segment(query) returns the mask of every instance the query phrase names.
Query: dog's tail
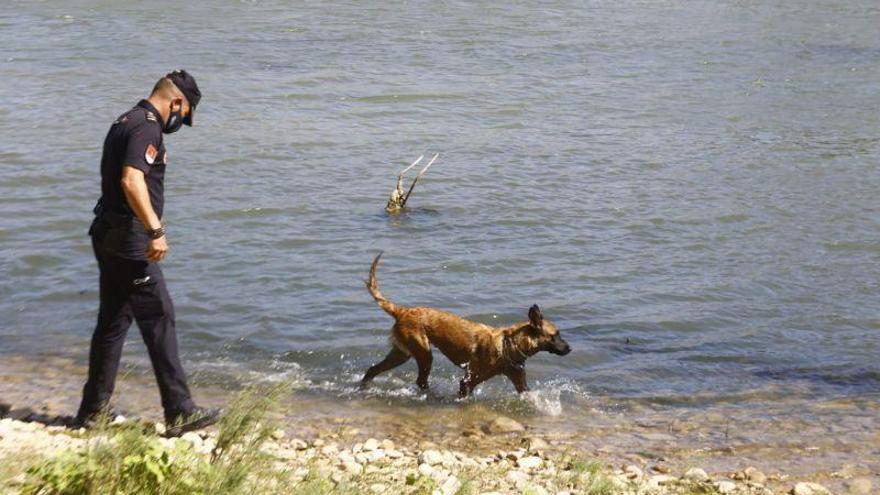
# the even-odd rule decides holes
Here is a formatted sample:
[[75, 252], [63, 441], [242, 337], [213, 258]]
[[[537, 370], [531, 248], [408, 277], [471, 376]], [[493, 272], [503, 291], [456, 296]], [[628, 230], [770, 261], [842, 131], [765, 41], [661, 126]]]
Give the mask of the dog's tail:
[[369, 279], [366, 283], [368, 290], [381, 308], [390, 315], [395, 318], [397, 318], [398, 314], [402, 308], [385, 298], [378, 289], [376, 274], [376, 270], [380, 259], [383, 253], [381, 251], [376, 257], [372, 263], [370, 271]]

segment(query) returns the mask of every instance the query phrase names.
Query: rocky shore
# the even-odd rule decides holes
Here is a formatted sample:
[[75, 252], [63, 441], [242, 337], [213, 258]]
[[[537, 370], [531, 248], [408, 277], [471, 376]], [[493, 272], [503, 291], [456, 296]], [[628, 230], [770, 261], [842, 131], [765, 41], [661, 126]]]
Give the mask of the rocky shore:
[[[276, 470], [288, 472], [295, 483], [319, 489], [310, 493], [354, 493], [377, 494], [391, 493], [462, 494], [697, 494], [764, 494], [823, 495], [833, 492], [821, 484], [793, 479], [782, 473], [764, 473], [752, 467], [734, 473], [712, 473], [695, 466], [676, 473], [660, 459], [646, 464], [614, 464], [573, 452], [555, 442], [531, 435], [515, 420], [501, 416], [483, 424], [480, 433], [473, 432], [475, 441], [482, 435], [505, 439], [509, 447], [480, 452], [479, 447], [467, 453], [428, 441], [406, 446], [388, 438], [371, 438], [349, 428], [343, 431], [331, 426], [313, 438], [295, 438], [278, 428], [260, 448], [273, 459]], [[70, 430], [63, 426], [5, 418], [0, 421], [0, 464], [4, 464], [5, 479], [0, 478], [0, 492], [16, 493], [28, 477], [22, 470], [35, 460], [49, 457], [69, 449], [82, 449], [89, 440], [83, 430]], [[210, 431], [186, 434], [178, 439], [159, 438], [159, 442], [169, 449], [182, 447], [208, 457], [215, 448], [216, 432]], [[856, 477], [844, 481], [844, 494], [863, 495], [877, 493], [869, 477]], [[164, 429], [160, 422], [150, 425], [160, 435]], [[114, 423], [130, 421], [118, 416]]]

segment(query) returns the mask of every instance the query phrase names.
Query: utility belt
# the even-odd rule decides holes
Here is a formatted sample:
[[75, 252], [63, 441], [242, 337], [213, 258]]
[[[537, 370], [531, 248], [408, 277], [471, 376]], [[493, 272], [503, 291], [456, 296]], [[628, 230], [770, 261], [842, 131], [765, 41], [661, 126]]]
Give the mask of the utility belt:
[[89, 235], [96, 236], [100, 236], [109, 229], [124, 229], [129, 230], [136, 219], [134, 215], [116, 212], [106, 208], [103, 202], [103, 198], [100, 198], [93, 210], [95, 217], [89, 230]]
[[96, 205], [93, 210], [96, 220], [107, 224], [109, 227], [114, 228], [130, 227], [135, 219], [134, 215], [130, 214], [115, 212], [106, 208], [103, 203], [102, 198]]
[[140, 221], [134, 215], [116, 212], [108, 209], [104, 206], [103, 201], [99, 200], [94, 209], [95, 217], [88, 232], [96, 245], [106, 252], [120, 257], [134, 259], [143, 259], [149, 239], [146, 230]]

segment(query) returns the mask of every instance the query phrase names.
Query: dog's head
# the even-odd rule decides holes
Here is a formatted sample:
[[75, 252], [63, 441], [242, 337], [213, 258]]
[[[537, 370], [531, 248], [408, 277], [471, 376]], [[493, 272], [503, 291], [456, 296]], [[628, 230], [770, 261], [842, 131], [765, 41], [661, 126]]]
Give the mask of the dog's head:
[[528, 335], [534, 350], [534, 352], [545, 351], [562, 356], [567, 354], [571, 351], [571, 347], [561, 336], [557, 328], [552, 322], [544, 319], [541, 310], [537, 304], [531, 307], [528, 312], [529, 320], [529, 325], [527, 329]]

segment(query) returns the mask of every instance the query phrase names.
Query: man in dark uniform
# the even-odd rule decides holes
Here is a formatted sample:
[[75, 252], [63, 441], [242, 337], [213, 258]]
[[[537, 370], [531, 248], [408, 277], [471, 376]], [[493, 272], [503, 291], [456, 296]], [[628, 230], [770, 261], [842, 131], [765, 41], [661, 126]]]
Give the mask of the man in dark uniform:
[[164, 228], [161, 223], [164, 203], [164, 174], [168, 162], [162, 135], [175, 132], [184, 124], [190, 126], [201, 95], [194, 79], [185, 71], [179, 70], [168, 74], [157, 82], [150, 96], [122, 115], [113, 123], [105, 139], [101, 164], [102, 196], [95, 208], [96, 216], [89, 231], [100, 272], [100, 305], [97, 325], [91, 343], [88, 378], [75, 424], [88, 425], [102, 412], [108, 411], [126, 333], [133, 320], [137, 322], [148, 351], [160, 391], [168, 435], [174, 436], [217, 422], [219, 411], [197, 407], [193, 402], [179, 358], [173, 305], [159, 264], [165, 257], [168, 249]]

